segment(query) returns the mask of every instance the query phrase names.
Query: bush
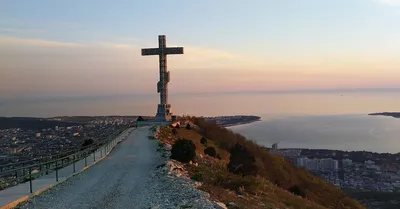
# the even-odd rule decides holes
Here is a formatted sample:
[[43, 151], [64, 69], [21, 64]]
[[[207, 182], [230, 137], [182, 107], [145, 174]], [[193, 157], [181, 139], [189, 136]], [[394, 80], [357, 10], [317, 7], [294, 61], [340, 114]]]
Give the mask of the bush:
[[200, 143], [204, 145], [207, 145], [207, 138], [205, 138], [204, 136], [200, 139]]
[[189, 161], [194, 161], [196, 154], [195, 152], [196, 148], [195, 144], [190, 140], [184, 139], [179, 139], [173, 144], [171, 152], [171, 159], [174, 159], [181, 162], [186, 163], [191, 162]]
[[93, 139], [89, 138], [90, 139], [85, 139], [82, 145], [80, 146], [82, 147], [81, 150], [86, 149], [84, 148], [88, 148], [86, 147], [94, 143]]
[[221, 160], [222, 159], [220, 155], [218, 153], [216, 156], [217, 159]]
[[253, 175], [257, 174], [258, 170], [258, 168], [255, 163], [256, 163], [255, 158], [244, 146], [238, 143], [230, 150], [230, 161], [228, 165], [227, 166], [228, 171], [236, 174], [240, 174], [244, 176], [249, 175]]
[[217, 158], [217, 153], [214, 147], [207, 147], [204, 151], [204, 153], [212, 157]]
[[178, 132], [175, 127], [174, 129], [173, 127], [172, 132], [175, 136], [176, 134], [177, 136]]
[[296, 185], [295, 185], [289, 188], [289, 190], [290, 192], [298, 196], [300, 196], [304, 198], [306, 197], [306, 195], [304, 191], [299, 187]]
[[[301, 185], [301, 190], [306, 191], [307, 199], [322, 205], [328, 208], [334, 208], [337, 203], [337, 198], [341, 196], [341, 208], [364, 208], [357, 202], [352, 200], [339, 189], [334, 186], [330, 185], [320, 178], [314, 176], [304, 169], [295, 167], [291, 163], [280, 156], [269, 153], [265, 147], [261, 146], [254, 142], [246, 139], [244, 136], [237, 134], [212, 122], [207, 121], [203, 118], [192, 118], [192, 120], [197, 127], [199, 127], [199, 133], [203, 136], [209, 139], [213, 139], [214, 143], [224, 150], [230, 152], [238, 143], [245, 147], [250, 154], [249, 159], [250, 163], [248, 164], [252, 165], [252, 156], [254, 157], [255, 161], [254, 165], [258, 175], [276, 184], [281, 188], [287, 190], [294, 185]], [[241, 165], [240, 160], [235, 160], [235, 155], [231, 155], [230, 164], [228, 164], [228, 168], [231, 172], [241, 173], [240, 170], [236, 170], [237, 167]], [[236, 155], [237, 159], [241, 155]], [[246, 176], [247, 179], [252, 176]]]
[[189, 130], [191, 129], [191, 127], [189, 123], [188, 123], [185, 128]]

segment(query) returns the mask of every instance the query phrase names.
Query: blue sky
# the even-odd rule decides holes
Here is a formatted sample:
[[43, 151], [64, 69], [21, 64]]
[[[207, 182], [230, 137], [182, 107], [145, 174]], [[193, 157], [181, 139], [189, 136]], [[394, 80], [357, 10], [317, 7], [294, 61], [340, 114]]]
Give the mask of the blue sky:
[[[130, 76], [135, 80], [133, 72], [157, 66], [156, 58], [143, 59], [136, 52], [142, 47], [152, 47], [157, 45], [157, 34], [166, 34], [168, 45], [181, 45], [187, 48], [184, 56], [171, 58], [171, 68], [183, 68], [187, 71], [198, 69], [204, 69], [199, 79], [184, 77], [192, 75], [187, 72], [177, 70], [177, 79], [187, 80], [187, 85], [195, 83], [196, 88], [203, 88], [203, 79], [216, 77], [208, 80], [211, 87], [202, 89], [209, 92], [213, 89], [256, 90], [356, 88], [370, 88], [399, 87], [392, 74], [399, 71], [400, 63], [397, 59], [400, 49], [400, 0], [258, 0], [240, 1], [236, 0], [170, 1], [153, 0], [143, 1], [108, 1], [102, 0], [74, 1], [22, 1], [0, 0], [0, 42], [4, 47], [0, 54], [6, 56], [0, 72], [5, 74], [9, 83], [26, 72], [34, 72], [42, 77], [53, 78], [49, 71], [56, 68], [61, 75], [67, 71], [76, 71], [63, 67], [69, 63], [68, 56], [77, 56], [72, 60], [77, 61], [76, 72], [86, 72], [87, 61], [91, 59], [89, 72], [97, 79], [87, 88], [89, 82], [78, 79], [75, 84], [85, 90], [87, 94], [103, 92], [95, 91], [114, 69], [100, 64], [104, 57], [114, 57], [110, 61], [121, 69], [116, 77], [109, 81], [120, 84], [129, 81], [121, 79]], [[26, 87], [4, 87], [0, 93], [16, 94], [67, 93], [74, 94], [78, 92], [66, 83], [57, 88], [50, 88], [59, 82], [43, 85], [32, 83]], [[105, 68], [101, 71], [105, 76], [96, 78], [94, 70], [98, 65]], [[152, 74], [140, 74], [142, 80], [153, 82]], [[155, 85], [142, 84], [144, 91], [153, 92]], [[127, 83], [106, 93], [110, 94], [126, 88]], [[177, 90], [185, 88], [184, 84], [174, 86], [171, 82], [172, 87]], [[28, 54], [35, 54], [35, 60], [27, 59]], [[221, 84], [221, 79], [225, 74], [226, 81]], [[33, 80], [29, 76], [25, 74], [25, 80]], [[94, 56], [99, 50], [105, 53]], [[48, 59], [55, 64], [45, 64]], [[132, 60], [126, 55], [132, 52]], [[73, 50], [69, 44], [76, 44]], [[64, 79], [65, 83], [74, 77]], [[261, 83], [273, 83], [268, 86]]]

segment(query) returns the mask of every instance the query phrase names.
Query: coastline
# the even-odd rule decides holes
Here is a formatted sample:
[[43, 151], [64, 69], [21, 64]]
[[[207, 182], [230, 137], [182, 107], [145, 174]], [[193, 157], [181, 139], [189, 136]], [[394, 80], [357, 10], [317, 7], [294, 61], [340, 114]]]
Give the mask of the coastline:
[[223, 127], [229, 127], [247, 124], [253, 123], [254, 122], [261, 121], [261, 117], [252, 115], [236, 115], [232, 116], [225, 116], [209, 117], [205, 117], [206, 120], [210, 122], [214, 122], [220, 126]]
[[387, 116], [395, 118], [400, 118], [400, 112], [382, 112], [378, 113], [373, 113], [367, 114], [370, 116]]
[[227, 128], [228, 128], [236, 126], [250, 124], [255, 122], [262, 121], [260, 118], [259, 120], [249, 121], [245, 121], [232, 124], [224, 125], [221, 126]]

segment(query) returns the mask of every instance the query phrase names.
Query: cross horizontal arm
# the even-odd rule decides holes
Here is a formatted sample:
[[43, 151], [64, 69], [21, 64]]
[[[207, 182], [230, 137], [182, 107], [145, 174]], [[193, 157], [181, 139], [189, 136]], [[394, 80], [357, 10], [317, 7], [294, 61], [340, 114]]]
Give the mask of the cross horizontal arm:
[[167, 48], [166, 48], [163, 50], [164, 54], [184, 54], [184, 52], [183, 47], [169, 47]]
[[142, 52], [142, 56], [153, 55], [159, 55], [160, 53], [160, 49], [158, 48], [150, 48], [146, 49], [142, 49], [141, 54]]

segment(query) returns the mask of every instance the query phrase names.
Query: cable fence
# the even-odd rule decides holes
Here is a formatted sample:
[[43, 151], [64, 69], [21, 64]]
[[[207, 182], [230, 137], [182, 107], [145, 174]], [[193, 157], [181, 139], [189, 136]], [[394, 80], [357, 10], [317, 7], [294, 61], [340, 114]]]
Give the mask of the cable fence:
[[43, 176], [55, 173], [55, 181], [59, 182], [59, 170], [71, 166], [71, 173], [77, 173], [77, 163], [79, 162], [81, 167], [85, 167], [92, 163], [92, 164], [106, 155], [133, 130], [128, 128], [117, 132], [110, 136], [105, 140], [99, 141], [89, 145], [65, 152], [32, 160], [2, 165], [0, 165], [0, 190], [15, 186], [22, 183], [29, 182], [29, 189], [31, 194], [34, 191], [32, 183], [33, 180]]

